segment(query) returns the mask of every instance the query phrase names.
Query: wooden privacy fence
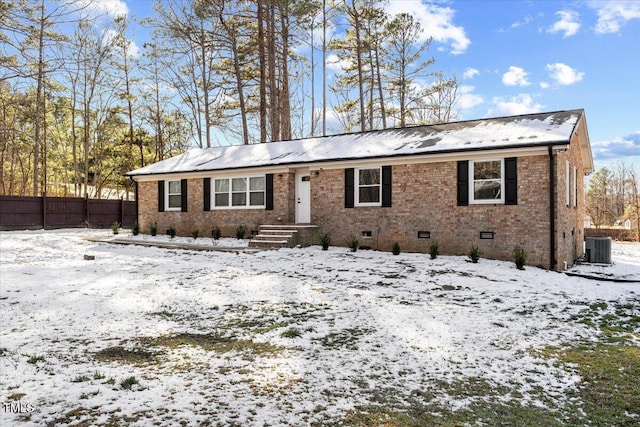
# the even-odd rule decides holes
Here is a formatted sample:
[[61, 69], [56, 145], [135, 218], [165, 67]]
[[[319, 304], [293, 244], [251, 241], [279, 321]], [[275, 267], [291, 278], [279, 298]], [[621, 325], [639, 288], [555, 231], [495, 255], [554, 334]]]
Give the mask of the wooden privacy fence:
[[137, 219], [136, 202], [120, 200], [105, 200], [82, 198], [58, 197], [45, 197], [0, 196], [0, 230], [33, 229], [50, 229], [70, 227], [85, 227], [108, 228], [116, 221], [121, 223], [123, 227], [131, 227]]
[[614, 240], [625, 241], [636, 241], [636, 230], [631, 230], [616, 228], [585, 228], [585, 237], [610, 237]]

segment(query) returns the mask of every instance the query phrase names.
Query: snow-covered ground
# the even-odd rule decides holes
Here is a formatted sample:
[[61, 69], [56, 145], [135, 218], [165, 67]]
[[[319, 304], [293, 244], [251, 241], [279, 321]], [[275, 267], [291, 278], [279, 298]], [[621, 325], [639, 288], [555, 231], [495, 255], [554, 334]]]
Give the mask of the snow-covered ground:
[[[596, 339], [597, 330], [572, 318], [595, 301], [618, 302], [640, 309], [640, 284], [597, 281], [534, 268], [518, 271], [512, 263], [484, 260], [472, 265], [463, 257], [441, 256], [434, 260], [423, 254], [393, 254], [370, 251], [349, 252], [344, 247], [323, 251], [318, 247], [252, 253], [169, 249], [90, 242], [82, 237], [111, 238], [110, 230], [0, 232], [0, 381], [0, 425], [56, 425], [85, 420], [89, 424], [167, 425], [209, 423], [213, 425], [300, 425], [340, 418], [357, 405], [380, 404], [402, 408], [410, 400], [422, 399], [451, 411], [474, 402], [472, 393], [456, 394], [444, 385], [479, 380], [500, 391], [493, 399], [518, 401], [524, 405], [564, 406], [566, 389], [575, 387], [581, 378], [541, 355], [538, 349]], [[614, 244], [615, 269], [627, 278], [640, 275], [640, 244]]]

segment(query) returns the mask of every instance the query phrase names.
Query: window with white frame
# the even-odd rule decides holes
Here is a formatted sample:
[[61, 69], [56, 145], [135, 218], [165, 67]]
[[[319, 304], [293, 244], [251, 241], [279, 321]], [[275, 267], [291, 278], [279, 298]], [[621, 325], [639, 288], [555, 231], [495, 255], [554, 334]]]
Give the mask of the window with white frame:
[[212, 195], [214, 208], [265, 208], [265, 203], [266, 181], [265, 176], [255, 176], [251, 177], [223, 178], [214, 179], [213, 193]]
[[355, 201], [357, 206], [381, 206], [381, 195], [382, 191], [381, 180], [381, 167], [375, 168], [364, 168], [356, 169], [355, 178], [355, 191], [356, 199]]
[[489, 160], [469, 161], [470, 175], [470, 203], [504, 203], [504, 170], [503, 159], [498, 160]]
[[181, 185], [181, 180], [175, 181], [166, 181], [166, 198], [165, 202], [168, 210], [180, 210], [182, 202]]

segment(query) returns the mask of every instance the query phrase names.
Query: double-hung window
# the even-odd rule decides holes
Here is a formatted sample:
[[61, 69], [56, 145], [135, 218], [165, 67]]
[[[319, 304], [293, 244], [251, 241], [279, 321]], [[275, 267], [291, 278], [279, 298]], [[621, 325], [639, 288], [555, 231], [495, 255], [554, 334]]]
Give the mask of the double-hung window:
[[492, 160], [470, 161], [470, 181], [469, 198], [471, 203], [504, 203], [504, 167], [503, 160]]
[[166, 194], [166, 198], [165, 202], [166, 204], [167, 210], [180, 210], [182, 206], [181, 181], [177, 180], [175, 181], [166, 181], [167, 189]]
[[355, 179], [356, 195], [356, 206], [381, 206], [382, 191], [381, 178], [381, 167], [375, 168], [364, 168], [356, 169]]
[[213, 207], [218, 208], [265, 208], [265, 203], [266, 181], [265, 176], [255, 176], [253, 177], [223, 178], [218, 178], [214, 179], [213, 203]]

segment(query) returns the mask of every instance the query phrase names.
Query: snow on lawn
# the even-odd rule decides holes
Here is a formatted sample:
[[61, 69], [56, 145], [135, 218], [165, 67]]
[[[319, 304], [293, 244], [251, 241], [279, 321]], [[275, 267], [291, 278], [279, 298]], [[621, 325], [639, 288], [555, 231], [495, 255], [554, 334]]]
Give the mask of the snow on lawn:
[[[596, 330], [571, 318], [598, 300], [639, 305], [640, 284], [602, 282], [531, 268], [519, 272], [512, 263], [484, 260], [472, 265], [462, 257], [441, 256], [434, 260], [423, 254], [392, 254], [372, 251], [347, 252], [343, 247], [323, 251], [318, 247], [249, 253], [203, 252], [90, 242], [82, 237], [111, 238], [110, 232], [91, 230], [0, 232], [0, 306], [2, 313], [0, 348], [1, 425], [21, 423], [37, 425], [86, 421], [93, 425], [115, 420], [131, 425], [199, 423], [250, 425], [299, 425], [338, 419], [358, 405], [380, 404], [403, 409], [410, 400], [420, 399], [451, 411], [488, 397], [453, 392], [456, 384], [478, 380], [497, 391], [493, 399], [554, 408], [565, 406], [565, 394], [580, 378], [540, 355], [537, 349], [596, 339]], [[621, 249], [615, 245], [614, 257], [624, 257], [626, 275], [640, 272], [640, 245], [626, 245]], [[20, 402], [20, 406], [7, 411], [7, 402]], [[95, 260], [84, 260], [84, 255], [95, 255]]]

